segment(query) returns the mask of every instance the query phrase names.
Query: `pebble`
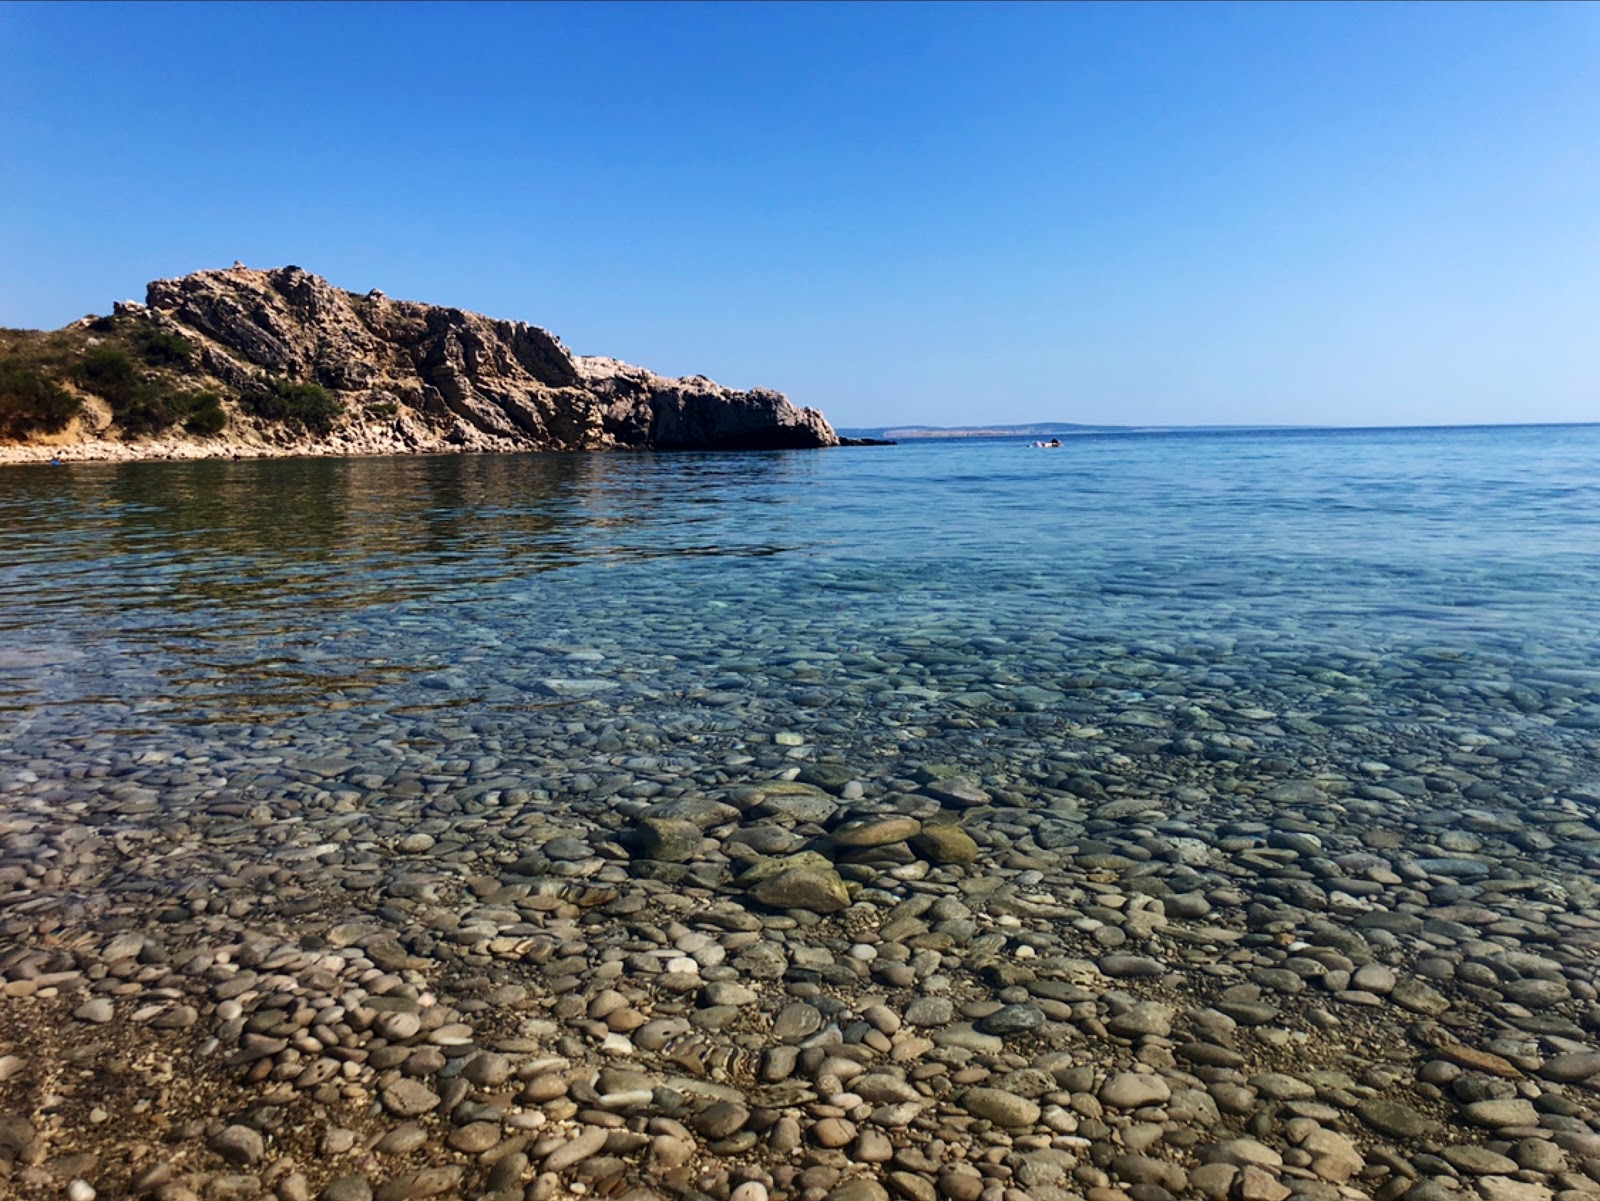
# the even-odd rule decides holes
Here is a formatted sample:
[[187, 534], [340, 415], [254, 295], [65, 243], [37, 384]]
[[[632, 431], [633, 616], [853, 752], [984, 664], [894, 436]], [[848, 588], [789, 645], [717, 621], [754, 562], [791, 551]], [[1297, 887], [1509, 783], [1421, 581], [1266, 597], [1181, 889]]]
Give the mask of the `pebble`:
[[969, 1089], [962, 1095], [961, 1104], [970, 1113], [1000, 1126], [1010, 1128], [1029, 1127], [1040, 1121], [1041, 1106], [1031, 1099], [1019, 1096], [1000, 1089], [982, 1087]]
[[419, 1116], [435, 1109], [440, 1103], [440, 1097], [419, 1081], [411, 1079], [402, 1079], [387, 1086], [383, 1091], [383, 1105], [393, 1114], [403, 1117]]
[[248, 1166], [261, 1161], [265, 1154], [265, 1144], [259, 1132], [246, 1126], [236, 1124], [227, 1127], [211, 1140], [211, 1149], [230, 1163], [239, 1166]]
[[1116, 1109], [1134, 1109], [1151, 1105], [1160, 1105], [1171, 1098], [1171, 1089], [1165, 1080], [1154, 1074], [1131, 1072], [1119, 1072], [1110, 1077], [1101, 1088], [1098, 1095], [1101, 1103]]
[[73, 1011], [73, 1016], [82, 1021], [94, 1024], [105, 1024], [111, 1022], [116, 1014], [113, 1003], [107, 998], [99, 997], [90, 1000]]
[[606, 1128], [595, 1126], [586, 1126], [549, 1154], [541, 1165], [543, 1171], [559, 1173], [580, 1163], [597, 1153], [605, 1144], [608, 1134]]

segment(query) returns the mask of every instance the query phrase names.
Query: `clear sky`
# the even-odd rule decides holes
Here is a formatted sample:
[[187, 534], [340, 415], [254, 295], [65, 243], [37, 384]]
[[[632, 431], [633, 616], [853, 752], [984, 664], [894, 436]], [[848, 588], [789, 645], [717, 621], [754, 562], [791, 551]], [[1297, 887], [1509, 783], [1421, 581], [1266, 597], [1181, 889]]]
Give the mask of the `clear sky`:
[[611, 354], [662, 371], [779, 388], [845, 426], [1006, 421], [1381, 424], [1600, 419], [1600, 5], [869, 5], [0, 4], [0, 325], [53, 327], [142, 291], [146, 280], [214, 266], [298, 264], [348, 288], [455, 305], [547, 326], [579, 352]]

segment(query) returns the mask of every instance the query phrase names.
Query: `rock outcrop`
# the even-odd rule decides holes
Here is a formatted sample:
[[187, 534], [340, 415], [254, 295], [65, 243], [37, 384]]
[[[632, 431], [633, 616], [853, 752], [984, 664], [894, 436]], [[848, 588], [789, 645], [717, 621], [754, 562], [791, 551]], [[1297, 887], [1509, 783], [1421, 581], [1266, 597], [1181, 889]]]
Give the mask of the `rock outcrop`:
[[[227, 421], [219, 437], [230, 445], [343, 453], [444, 450], [779, 449], [836, 446], [840, 441], [820, 411], [794, 406], [778, 391], [727, 389], [702, 376], [673, 380], [611, 358], [574, 356], [553, 333], [526, 323], [494, 319], [464, 310], [344, 291], [295, 266], [258, 271], [238, 265], [150, 283], [145, 303], [122, 302], [113, 318], [80, 322], [83, 330], [111, 329], [120, 340], [152, 329], [189, 345], [188, 359], [169, 384], [218, 396]], [[313, 385], [337, 416], [315, 429], [273, 415], [258, 399], [271, 390]], [[115, 411], [88, 405], [76, 437], [125, 438]]]

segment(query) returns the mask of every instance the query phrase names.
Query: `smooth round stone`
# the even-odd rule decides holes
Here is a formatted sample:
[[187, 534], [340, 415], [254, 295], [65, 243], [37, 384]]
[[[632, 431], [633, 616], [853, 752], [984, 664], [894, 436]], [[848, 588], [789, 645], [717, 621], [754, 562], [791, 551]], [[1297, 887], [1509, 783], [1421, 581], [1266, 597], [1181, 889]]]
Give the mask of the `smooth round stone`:
[[1141, 1002], [1131, 1007], [1128, 1011], [1112, 1016], [1106, 1023], [1108, 1029], [1113, 1033], [1123, 1037], [1136, 1037], [1149, 1035], [1164, 1037], [1171, 1033], [1172, 1007], [1156, 1002]]
[[1282, 1073], [1264, 1073], [1250, 1079], [1249, 1084], [1269, 1099], [1281, 1101], [1292, 1100], [1306, 1100], [1316, 1097], [1316, 1090], [1314, 1086], [1295, 1077]]
[[858, 1077], [850, 1082], [851, 1091], [866, 1101], [875, 1104], [907, 1102], [921, 1102], [922, 1096], [912, 1084], [896, 1076], [879, 1073], [870, 1073]]
[[1102, 1103], [1116, 1109], [1135, 1109], [1145, 1106], [1162, 1104], [1171, 1098], [1171, 1089], [1165, 1080], [1153, 1073], [1121, 1072], [1111, 1076], [1102, 1087], [1098, 1095]]
[[832, 763], [814, 763], [803, 768], [797, 778], [800, 783], [807, 784], [833, 792], [837, 792], [856, 778], [858, 772], [842, 764]]
[[837, 801], [824, 792], [805, 785], [789, 785], [794, 791], [775, 792], [772, 785], [763, 786], [764, 798], [756, 808], [756, 813], [779, 820], [786, 819], [793, 822], [823, 822], [832, 816], [839, 807]]
[[1501, 992], [1510, 1000], [1534, 1010], [1550, 1008], [1571, 998], [1571, 992], [1564, 981], [1540, 979], [1522, 979], [1501, 984]]
[[794, 1041], [809, 1036], [822, 1028], [823, 1016], [815, 1007], [801, 1002], [795, 1002], [784, 1007], [773, 1020], [773, 1036], [782, 1041]]
[[996, 1054], [1003, 1050], [1004, 1042], [999, 1036], [987, 1034], [977, 1030], [969, 1023], [957, 1023], [935, 1033], [932, 1037], [936, 1046], [951, 1048], [956, 1048], [980, 1054]]
[[550, 1154], [542, 1165], [543, 1171], [560, 1172], [594, 1156], [605, 1144], [610, 1131], [602, 1127], [585, 1126], [573, 1137]]
[[483, 1052], [472, 1057], [467, 1063], [461, 1074], [471, 1083], [480, 1087], [491, 1088], [497, 1087], [509, 1079], [512, 1071], [511, 1061], [506, 1055], [488, 1052]]
[[825, 1201], [889, 1201], [889, 1195], [884, 1186], [872, 1179], [865, 1177], [859, 1177], [845, 1182], [832, 1189], [827, 1195]]
[[1488, 877], [1492, 869], [1490, 864], [1474, 859], [1447, 857], [1413, 859], [1411, 866], [1426, 874], [1459, 879]]
[[869, 1006], [862, 1011], [862, 1018], [880, 1032], [892, 1036], [901, 1029], [902, 1019], [894, 1010], [885, 1005], [878, 1004]]
[[585, 859], [594, 854], [592, 847], [581, 839], [571, 836], [560, 836], [545, 843], [541, 849], [545, 856], [553, 861], [562, 862], [573, 862]]
[[1563, 1083], [1580, 1082], [1600, 1073], [1600, 1051], [1581, 1051], [1558, 1054], [1545, 1061], [1538, 1070], [1538, 1075], [1547, 1080]]
[[984, 1033], [1008, 1037], [1036, 1029], [1046, 1022], [1045, 1016], [1038, 1006], [1031, 1004], [1015, 1004], [1006, 1006], [974, 1023], [975, 1028]]
[[969, 780], [958, 776], [933, 781], [923, 787], [924, 793], [954, 808], [967, 808], [985, 806], [992, 804], [992, 796]]
[[1413, 1012], [1435, 1017], [1450, 1009], [1450, 1002], [1445, 996], [1422, 981], [1413, 977], [1397, 980], [1389, 995], [1397, 1004]]
[[1548, 1186], [1536, 1183], [1517, 1180], [1502, 1176], [1484, 1176], [1477, 1179], [1476, 1186], [1482, 1201], [1550, 1201], [1554, 1194]]
[[1410, 1106], [1381, 1098], [1370, 1098], [1360, 1103], [1356, 1111], [1364, 1122], [1381, 1133], [1404, 1138], [1418, 1138], [1430, 1134], [1438, 1125]]
[[379, 1153], [387, 1155], [405, 1155], [427, 1144], [428, 1136], [418, 1125], [406, 1124], [389, 1131], [376, 1143], [375, 1148]]
[[403, 1042], [415, 1037], [421, 1031], [421, 1019], [417, 1014], [405, 1012], [390, 1012], [382, 1015], [377, 1024], [378, 1031], [385, 1038], [392, 1042]]
[[1504, 1098], [1483, 1100], [1467, 1104], [1462, 1110], [1462, 1116], [1473, 1125], [1493, 1129], [1515, 1126], [1538, 1126], [1539, 1114], [1531, 1102], [1522, 1098]]
[[434, 837], [426, 833], [414, 833], [401, 839], [397, 845], [397, 849], [403, 853], [410, 854], [421, 854], [433, 848], [436, 841]]
[[397, 1176], [382, 1184], [375, 1192], [375, 1201], [415, 1201], [452, 1193], [459, 1186], [465, 1170], [458, 1166], [424, 1168]]
[[706, 1138], [714, 1141], [726, 1138], [742, 1129], [750, 1117], [750, 1111], [744, 1106], [734, 1102], [723, 1101], [715, 1103], [696, 1116], [692, 1124], [695, 1130]]
[[938, 997], [921, 997], [915, 1000], [906, 1008], [904, 1016], [906, 1022], [911, 1025], [926, 1028], [947, 1025], [954, 1018], [954, 1004], [950, 997], [936, 996]]
[[694, 822], [681, 818], [645, 816], [639, 820], [636, 827], [644, 856], [649, 859], [664, 862], [686, 862], [699, 856], [704, 835], [700, 827]]
[[688, 1033], [691, 1028], [687, 1021], [677, 1018], [666, 1018], [649, 1021], [635, 1031], [633, 1041], [641, 1049], [648, 1052], [660, 1051], [667, 1043]]
[[1520, 1168], [1550, 1174], [1565, 1170], [1567, 1166], [1566, 1154], [1558, 1145], [1543, 1139], [1530, 1137], [1518, 1142], [1512, 1149], [1512, 1156]]
[[1393, 970], [1385, 965], [1377, 963], [1369, 963], [1358, 967], [1351, 977], [1350, 984], [1352, 989], [1382, 996], [1389, 994], [1394, 988], [1398, 978]]
[[446, 1139], [446, 1145], [454, 1150], [470, 1154], [478, 1154], [498, 1144], [500, 1140], [500, 1128], [497, 1122], [479, 1121], [467, 1124], [452, 1131]]
[[856, 1138], [856, 1128], [854, 1124], [844, 1119], [830, 1117], [819, 1120], [812, 1126], [811, 1137], [818, 1146], [827, 1149], [843, 1148]]
[[742, 828], [736, 835], [736, 841], [763, 855], [780, 855], [788, 853], [802, 845], [805, 840], [791, 830], [778, 825], [759, 825]]
[[889, 815], [862, 817], [850, 820], [830, 831], [829, 836], [836, 845], [848, 847], [878, 847], [903, 842], [919, 833], [923, 824], [916, 819], [905, 815]]
[[1252, 1165], [1277, 1167], [1282, 1165], [1283, 1159], [1279, 1152], [1255, 1139], [1246, 1137], [1240, 1137], [1223, 1141], [1205, 1149], [1201, 1156], [1205, 1162], [1228, 1164], [1239, 1166]]
[[115, 1013], [113, 1002], [106, 997], [96, 997], [73, 1010], [73, 1016], [80, 1020], [94, 1024], [105, 1024], [113, 1020]]
[[1159, 961], [1151, 958], [1126, 954], [1110, 954], [1098, 960], [1098, 966], [1104, 974], [1113, 978], [1128, 978], [1155, 977], [1165, 974], [1167, 968]]
[[978, 844], [968, 833], [955, 824], [947, 822], [924, 826], [911, 841], [912, 850], [935, 864], [945, 865], [973, 863], [977, 858], [979, 853]]
[[360, 1173], [341, 1177], [331, 1182], [320, 1195], [321, 1201], [372, 1201], [373, 1191], [368, 1178]]
[[210, 1141], [210, 1148], [234, 1166], [243, 1166], [259, 1162], [265, 1154], [265, 1145], [261, 1134], [252, 1128], [236, 1124], [225, 1128]]
[[1517, 1162], [1506, 1156], [1498, 1154], [1487, 1148], [1473, 1145], [1446, 1146], [1441, 1153], [1442, 1157], [1456, 1169], [1464, 1174], [1476, 1176], [1495, 1175], [1511, 1175], [1518, 1170]]
[[440, 1104], [440, 1097], [419, 1081], [408, 1078], [403, 1078], [386, 1087], [382, 1093], [382, 1101], [386, 1109], [397, 1116], [406, 1117], [418, 1116], [430, 1112]]
[[1041, 1108], [1037, 1102], [997, 1088], [969, 1088], [960, 1098], [960, 1104], [970, 1114], [1006, 1128], [1028, 1127], [1037, 1123], [1041, 1115]]
[[1318, 1178], [1333, 1185], [1343, 1185], [1366, 1167], [1366, 1161], [1358, 1149], [1347, 1139], [1329, 1130], [1322, 1133], [1340, 1140], [1340, 1145], [1337, 1149], [1314, 1152], [1306, 1148], [1307, 1153], [1313, 1155], [1311, 1169]]
[[702, 1000], [707, 1007], [727, 1006], [740, 1007], [753, 1004], [758, 1000], [758, 993], [734, 981], [718, 981], [706, 985], [702, 992]]
[[811, 865], [793, 868], [758, 882], [748, 892], [757, 901], [772, 908], [803, 910], [822, 915], [833, 913], [848, 908], [850, 904], [849, 893], [837, 872], [829, 868]]

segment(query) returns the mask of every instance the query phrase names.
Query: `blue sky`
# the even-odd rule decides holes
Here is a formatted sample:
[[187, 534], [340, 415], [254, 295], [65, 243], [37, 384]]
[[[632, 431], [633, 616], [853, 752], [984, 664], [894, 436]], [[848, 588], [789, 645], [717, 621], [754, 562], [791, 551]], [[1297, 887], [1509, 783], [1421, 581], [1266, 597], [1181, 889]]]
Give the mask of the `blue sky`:
[[843, 425], [1009, 421], [1385, 424], [1600, 419], [1600, 5], [1540, 5], [260, 5], [0, 4], [0, 325], [53, 327], [142, 291], [146, 280], [207, 267], [296, 263], [345, 287], [461, 306], [547, 326], [579, 352], [611, 354], [666, 372], [779, 388]]

